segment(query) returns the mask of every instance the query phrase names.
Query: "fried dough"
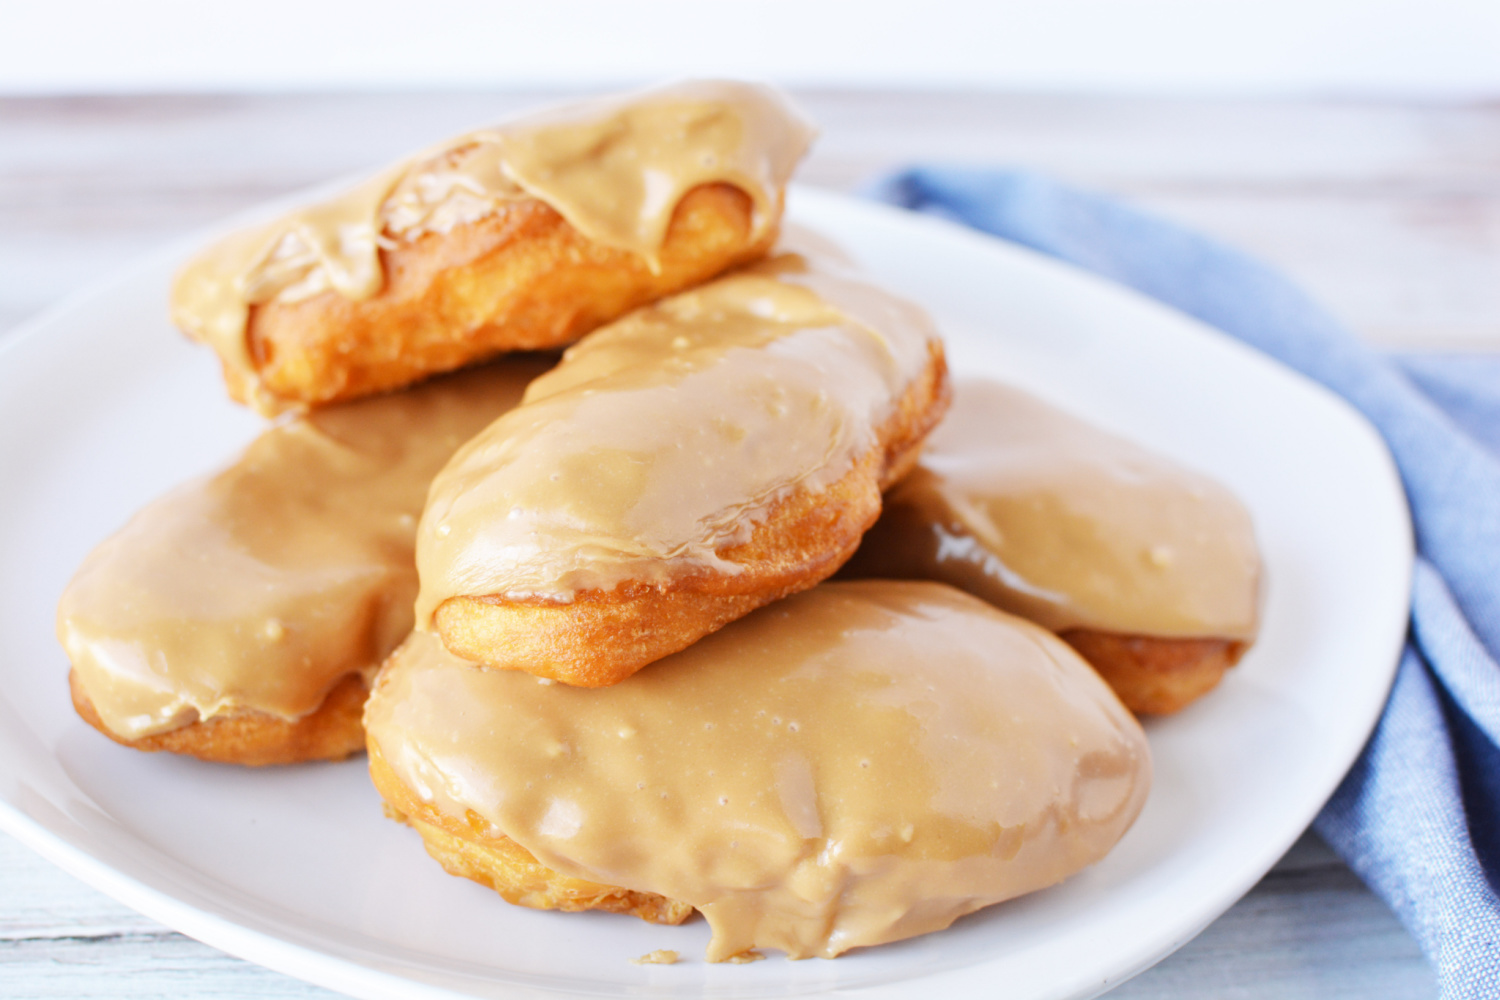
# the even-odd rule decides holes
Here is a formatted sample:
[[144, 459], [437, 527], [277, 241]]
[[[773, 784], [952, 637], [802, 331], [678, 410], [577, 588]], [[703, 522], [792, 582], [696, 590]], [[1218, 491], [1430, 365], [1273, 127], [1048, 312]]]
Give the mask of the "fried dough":
[[248, 325], [251, 354], [264, 390], [281, 399], [317, 405], [388, 390], [504, 352], [560, 347], [637, 307], [710, 278], [731, 266], [763, 256], [775, 237], [774, 229], [755, 236], [752, 200], [738, 189], [717, 183], [689, 191], [674, 213], [654, 271], [641, 256], [587, 239], [546, 203], [530, 198], [502, 206], [493, 215], [442, 234], [430, 233], [380, 252], [387, 280], [380, 293], [355, 301], [330, 290], [295, 302], [271, 302], [251, 308]]
[[417, 822], [431, 852], [450, 871], [496, 885], [509, 901], [552, 908], [607, 908], [655, 915], [658, 899], [701, 910], [713, 933], [708, 960], [724, 961], [751, 948], [777, 948], [794, 958], [825, 956], [939, 930], [964, 913], [1056, 883], [1102, 858], [1137, 817], [1150, 783], [1149, 748], [1139, 725], [1095, 673], [1057, 636], [945, 585], [926, 582], [829, 582], [752, 613], [612, 687], [594, 690], [540, 682], [522, 673], [478, 669], [454, 656], [431, 634], [415, 633], [387, 660], [365, 709], [373, 777], [386, 802]]
[[848, 578], [940, 579], [1062, 635], [1101, 673], [1134, 712], [1174, 712], [1214, 687], [1251, 644], [1258, 628], [1260, 561], [1249, 516], [1233, 495], [1215, 481], [1078, 420], [1018, 390], [990, 382], [969, 379], [959, 384], [952, 412], [933, 437], [916, 470], [886, 496], [884, 512], [844, 571]]
[[499, 893], [507, 902], [536, 909], [550, 909], [571, 912], [593, 910], [632, 915], [656, 924], [680, 924], [695, 912], [691, 906], [653, 893], [637, 892], [560, 874], [538, 862], [532, 854], [471, 812], [466, 823], [442, 812], [416, 795], [395, 775], [372, 740], [367, 748], [371, 778], [393, 819], [411, 826], [421, 836], [428, 853], [450, 874], [475, 881]]
[[368, 689], [362, 674], [348, 674], [336, 683], [315, 711], [296, 719], [284, 719], [270, 713], [243, 709], [193, 722], [179, 728], [139, 738], [128, 738], [112, 732], [100, 717], [74, 669], [67, 675], [73, 704], [81, 718], [116, 743], [145, 752], [164, 752], [195, 757], [204, 761], [251, 766], [277, 765], [322, 760], [341, 760], [364, 749], [365, 742], [361, 716]]
[[519, 357], [425, 383], [408, 391], [328, 408], [272, 428], [253, 442], [236, 463], [216, 475], [190, 483], [151, 503], [86, 558], [59, 600], [57, 634], [73, 666], [69, 679], [78, 713], [116, 742], [144, 750], [164, 750], [230, 763], [261, 764], [342, 757], [362, 747], [359, 714], [367, 677], [410, 629], [417, 585], [413, 546], [416, 526], [432, 477], [463, 441], [519, 401], [526, 383], [546, 370], [553, 358]]
[[219, 353], [230, 395], [268, 414], [385, 391], [504, 352], [564, 346], [601, 323], [765, 253], [777, 235], [786, 181], [812, 139], [812, 130], [785, 98], [767, 87], [729, 82], [697, 81], [559, 108], [453, 138], [340, 194], [222, 239], [187, 263], [173, 284], [172, 313], [175, 324]]
[[1169, 714], [1179, 711], [1217, 686], [1228, 669], [1236, 664], [1249, 647], [1249, 642], [1223, 639], [1166, 638], [1120, 635], [1079, 629], [1065, 631], [1060, 634], [1108, 683], [1125, 706], [1137, 714]]
[[593, 334], [567, 353], [559, 367], [529, 388], [524, 405], [463, 448], [435, 482], [418, 536], [418, 628], [435, 630], [456, 656], [590, 688], [612, 684], [764, 604], [812, 586], [838, 569], [879, 514], [881, 489], [907, 472], [948, 403], [948, 381], [941, 344], [922, 312], [847, 276], [834, 276], [787, 255], [651, 307]]

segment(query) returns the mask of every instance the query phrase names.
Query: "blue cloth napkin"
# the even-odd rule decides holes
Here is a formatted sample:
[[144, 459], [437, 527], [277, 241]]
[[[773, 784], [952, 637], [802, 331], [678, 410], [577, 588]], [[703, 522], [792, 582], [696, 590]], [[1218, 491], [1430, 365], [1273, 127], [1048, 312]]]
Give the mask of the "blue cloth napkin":
[[1401, 919], [1435, 965], [1444, 1000], [1500, 997], [1500, 666], [1500, 359], [1421, 356], [1395, 360], [1364, 346], [1287, 279], [1248, 256], [1136, 209], [1028, 172], [990, 169], [921, 168], [883, 178], [870, 192], [884, 201], [962, 223], [1063, 260], [1136, 289], [1251, 344], [1329, 387], [1362, 411], [1383, 434], [1400, 469], [1412, 511], [1418, 550], [1409, 634], [1389, 703], [1363, 754], [1314, 823], [1317, 830]]

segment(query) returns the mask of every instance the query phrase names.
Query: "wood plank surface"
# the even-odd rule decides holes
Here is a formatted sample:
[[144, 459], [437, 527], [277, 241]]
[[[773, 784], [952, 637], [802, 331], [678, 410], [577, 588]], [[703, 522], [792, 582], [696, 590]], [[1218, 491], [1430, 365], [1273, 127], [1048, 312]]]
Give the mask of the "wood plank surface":
[[[1025, 165], [1123, 196], [1243, 246], [1285, 269], [1359, 332], [1382, 345], [1415, 348], [1500, 349], [1500, 107], [1346, 102], [1200, 101], [922, 94], [812, 93], [802, 97], [824, 134], [799, 178], [806, 183], [846, 190], [895, 165], [917, 161]], [[365, 169], [459, 129], [556, 95], [464, 95], [0, 99], [0, 331], [81, 284], [107, 273], [134, 255], [259, 201], [340, 174]]]
[[[1361, 334], [1378, 345], [1413, 350], [1500, 350], [1500, 106], [1357, 101], [1191, 101], [985, 94], [812, 92], [801, 97], [825, 134], [800, 178], [805, 183], [850, 191], [882, 171], [910, 162], [1025, 165], [1122, 196], [1249, 249], [1287, 271]], [[0, 99], [0, 336], [77, 287], [102, 277], [141, 254], [257, 202], [339, 174], [361, 170], [452, 132], [550, 97], [546, 94], [429, 94], [417, 95]], [[1388, 911], [1316, 837], [1308, 834], [1244, 900], [1174, 956], [1111, 993], [1119, 998], [1424, 998], [1436, 996], [1435, 979], [1416, 946]], [[331, 994], [203, 947], [120, 906], [0, 834], [0, 995], [7, 997], [311, 997]]]

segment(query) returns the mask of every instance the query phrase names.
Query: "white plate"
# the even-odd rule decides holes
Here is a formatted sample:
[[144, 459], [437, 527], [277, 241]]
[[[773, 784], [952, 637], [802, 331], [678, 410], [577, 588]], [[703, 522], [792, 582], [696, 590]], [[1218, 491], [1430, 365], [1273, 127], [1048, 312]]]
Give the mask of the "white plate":
[[[360, 762], [250, 771], [122, 750], [73, 717], [65, 691], [66, 659], [51, 635], [55, 600], [83, 555], [143, 503], [183, 479], [221, 464], [262, 425], [225, 399], [210, 352], [188, 344], [166, 324], [163, 299], [178, 252], [161, 255], [42, 318], [0, 350], [0, 826], [60, 865], [136, 909], [230, 953], [359, 997], [528, 997], [558, 994], [749, 997], [816, 994], [992, 996], [1001, 983], [1007, 999], [1091, 997], [1179, 948], [1250, 888], [1304, 829], [1359, 751], [1385, 699], [1404, 629], [1412, 544], [1402, 491], [1382, 442], [1343, 402], [1228, 338], [1133, 294], [1036, 255], [935, 220], [831, 195], [797, 191], [791, 215], [834, 236], [880, 279], [928, 306], [946, 333], [953, 370], [1007, 379], [1222, 479], [1248, 503], [1269, 565], [1264, 637], [1215, 694], [1186, 712], [1150, 726], [1157, 782], [1142, 818], [1106, 861], [1056, 888], [970, 916], [946, 932], [828, 960], [708, 966], [704, 922], [669, 929], [606, 914], [561, 915], [513, 908], [474, 884], [447, 876], [426, 857], [415, 834], [385, 819]], [[682, 952], [681, 965], [636, 967], [627, 960], [660, 947]]]

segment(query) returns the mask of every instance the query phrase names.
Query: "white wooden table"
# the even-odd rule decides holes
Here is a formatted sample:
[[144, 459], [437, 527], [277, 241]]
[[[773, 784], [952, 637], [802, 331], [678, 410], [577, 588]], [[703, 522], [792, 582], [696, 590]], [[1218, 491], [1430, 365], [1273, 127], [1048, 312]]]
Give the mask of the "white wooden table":
[[[1371, 343], [1406, 350], [1500, 350], [1500, 104], [1463, 106], [1346, 101], [1196, 101], [964, 94], [813, 93], [802, 95], [825, 135], [799, 178], [805, 183], [848, 190], [879, 171], [914, 160], [1027, 165], [1120, 195], [1252, 250], [1291, 273]], [[265, 198], [376, 163], [549, 94], [0, 99], [0, 336], [61, 296], [166, 241]], [[1415, 944], [1388, 911], [1316, 837], [1308, 834], [1239, 905], [1173, 956], [1110, 995], [1122, 998], [1291, 998], [1401, 1000], [1436, 996], [1434, 977]], [[0, 997], [312, 997], [332, 994], [224, 955], [132, 913], [0, 834]]]

